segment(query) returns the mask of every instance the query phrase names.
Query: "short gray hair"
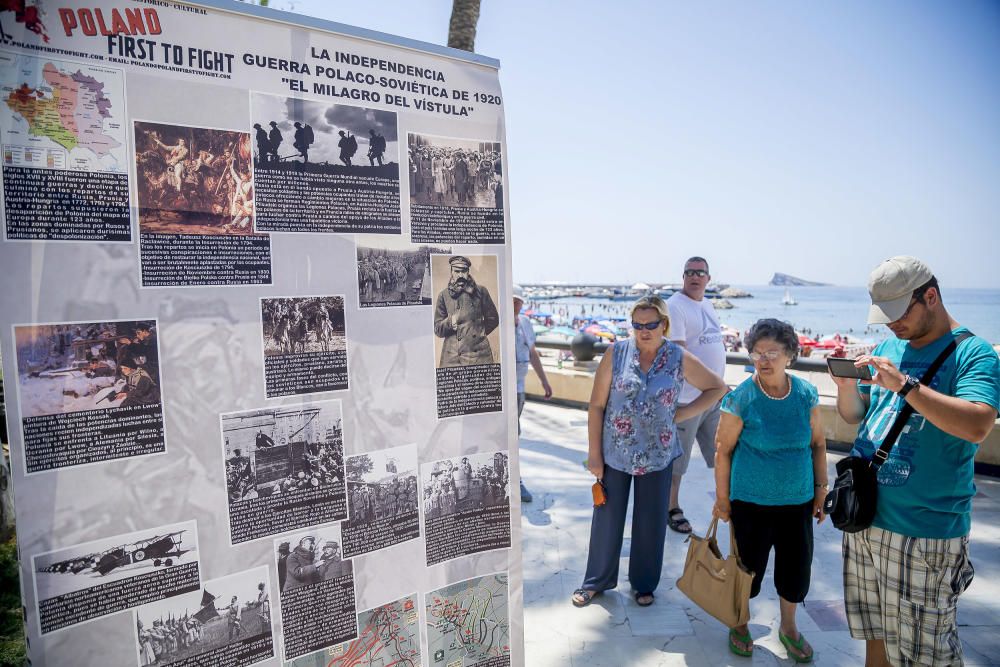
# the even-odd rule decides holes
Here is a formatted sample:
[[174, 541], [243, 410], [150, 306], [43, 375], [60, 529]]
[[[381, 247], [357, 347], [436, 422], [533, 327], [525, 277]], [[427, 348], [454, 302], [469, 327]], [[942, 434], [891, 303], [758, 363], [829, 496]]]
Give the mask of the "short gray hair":
[[754, 323], [745, 336], [744, 343], [748, 352], [752, 352], [754, 347], [760, 340], [765, 339], [773, 340], [782, 345], [793, 361], [797, 358], [799, 347], [798, 337], [791, 324], [772, 318], [763, 318]]
[[685, 265], [692, 263], [705, 263], [706, 271], [710, 272], [709, 265], [708, 261], [704, 258], [700, 256], [691, 256], [685, 263]]

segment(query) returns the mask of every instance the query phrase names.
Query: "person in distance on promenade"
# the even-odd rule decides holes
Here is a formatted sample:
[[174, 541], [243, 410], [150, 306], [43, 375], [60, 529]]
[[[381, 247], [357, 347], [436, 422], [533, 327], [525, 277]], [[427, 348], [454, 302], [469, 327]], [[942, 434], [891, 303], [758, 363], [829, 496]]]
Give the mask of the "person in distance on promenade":
[[[814, 385], [787, 372], [798, 352], [798, 337], [791, 325], [774, 319], [761, 319], [750, 328], [744, 340], [755, 372], [722, 400], [722, 413], [716, 437], [716, 500], [712, 515], [731, 523], [736, 545], [744, 565], [754, 573], [750, 597], [757, 597], [772, 548], [775, 555], [774, 581], [779, 597], [780, 616], [779, 639], [797, 664], [812, 661], [812, 648], [796, 628], [796, 606], [805, 599], [810, 583], [813, 543], [812, 518], [821, 523], [828, 482], [825, 441], [818, 404], [818, 391]], [[753, 644], [747, 624], [729, 629], [729, 649], [737, 655], [752, 656]]]
[[[515, 345], [518, 417], [518, 435], [521, 431], [520, 418], [525, 402], [525, 381], [529, 366], [535, 370], [543, 389], [545, 398], [549, 399], [552, 395], [552, 390], [547, 377], [539, 355], [535, 346], [535, 336], [530, 319], [520, 313], [524, 303], [524, 294], [522, 288], [514, 285], [513, 296], [513, 302], [515, 325]], [[530, 503], [534, 499], [521, 479], [520, 484], [521, 503]]]
[[[728, 390], [722, 378], [708, 370], [694, 355], [667, 339], [670, 321], [666, 303], [656, 295], [639, 298], [630, 310], [634, 337], [615, 343], [604, 354], [596, 372], [588, 414], [589, 454], [587, 468], [606, 488], [607, 503], [594, 509], [586, 574], [582, 586], [572, 594], [573, 605], [585, 606], [600, 592], [617, 587], [624, 526], [631, 485], [635, 485], [629, 571], [628, 576], [639, 606], [652, 605], [662, 566], [673, 461], [682, 454], [675, 423], [690, 418], [717, 403]], [[678, 407], [678, 394], [686, 381], [703, 392], [688, 406]]]
[[[711, 277], [707, 260], [695, 255], [686, 261], [683, 272], [683, 288], [667, 300], [671, 321], [670, 339], [696, 356], [708, 369], [721, 376], [725, 374], [726, 354], [720, 325], [713, 305], [703, 296]], [[676, 425], [683, 453], [674, 464], [670, 495], [668, 517], [670, 529], [680, 533], [690, 533], [692, 528], [679, 505], [679, 495], [682, 478], [687, 470], [695, 441], [697, 441], [704, 460], [710, 469], [714, 466], [715, 437], [720, 417], [719, 404], [714, 404], [705, 411]], [[700, 393], [692, 384], [686, 384], [681, 391], [679, 401], [682, 406], [691, 403]]]
[[[860, 424], [852, 455], [871, 459], [905, 402], [915, 409], [877, 475], [878, 487], [875, 518], [869, 529], [843, 535], [845, 607], [852, 637], [866, 640], [866, 667], [962, 664], [962, 645], [958, 636], [956, 614], [958, 596], [970, 585], [974, 574], [968, 546], [974, 485], [974, 460], [977, 447], [992, 431], [1000, 401], [1000, 361], [989, 343], [960, 326], [946, 310], [936, 277], [921, 260], [906, 255], [886, 260], [871, 273], [868, 286], [872, 302], [868, 324], [885, 324], [894, 335], [855, 362], [876, 369], [872, 381], [836, 378], [838, 412], [848, 423]], [[959, 343], [927, 385], [921, 384], [920, 377], [953, 340]]]

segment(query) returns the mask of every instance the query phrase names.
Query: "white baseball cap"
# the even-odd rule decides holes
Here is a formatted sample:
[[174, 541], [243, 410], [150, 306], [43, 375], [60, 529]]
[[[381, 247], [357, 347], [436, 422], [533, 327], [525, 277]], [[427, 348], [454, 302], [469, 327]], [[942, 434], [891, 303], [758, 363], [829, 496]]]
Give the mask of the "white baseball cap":
[[524, 292], [522, 287], [518, 285], [513, 285], [513, 299], [520, 300], [523, 304], [525, 301]]
[[920, 260], [911, 256], [896, 256], [885, 261], [873, 270], [868, 280], [868, 289], [872, 302], [868, 317], [868, 324], [887, 324], [901, 318], [909, 307], [914, 291], [932, 279], [934, 273]]

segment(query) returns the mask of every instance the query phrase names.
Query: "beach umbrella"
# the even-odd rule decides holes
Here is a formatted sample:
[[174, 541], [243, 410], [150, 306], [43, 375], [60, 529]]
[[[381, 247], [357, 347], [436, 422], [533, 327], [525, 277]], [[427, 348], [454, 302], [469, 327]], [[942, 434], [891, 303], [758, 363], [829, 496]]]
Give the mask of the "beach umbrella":
[[584, 329], [584, 333], [590, 333], [598, 337], [613, 340], [615, 339], [615, 334], [598, 324], [593, 324]]
[[647, 290], [651, 289], [649, 285], [645, 283], [641, 282], [637, 282], [630, 288], [633, 290]]
[[816, 347], [819, 343], [815, 340], [806, 335], [802, 334], [798, 334], [798, 342], [800, 347]]

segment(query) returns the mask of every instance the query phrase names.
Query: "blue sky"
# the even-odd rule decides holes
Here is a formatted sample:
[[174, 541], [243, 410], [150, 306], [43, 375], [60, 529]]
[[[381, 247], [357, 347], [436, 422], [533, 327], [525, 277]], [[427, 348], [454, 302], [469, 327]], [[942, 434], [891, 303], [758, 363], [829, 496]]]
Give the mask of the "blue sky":
[[[945, 285], [1000, 288], [1000, 75], [1000, 3], [904, 1], [817, 3], [781, 2], [729, 3], [484, 0], [475, 50], [500, 60], [506, 117], [515, 281], [623, 282], [679, 280], [684, 258], [696, 253], [710, 259], [715, 280], [760, 285], [776, 271], [836, 284], [862, 285], [872, 267], [893, 254], [913, 254], [925, 259]], [[446, 43], [451, 1], [273, 0], [270, 6], [434, 43]]]

